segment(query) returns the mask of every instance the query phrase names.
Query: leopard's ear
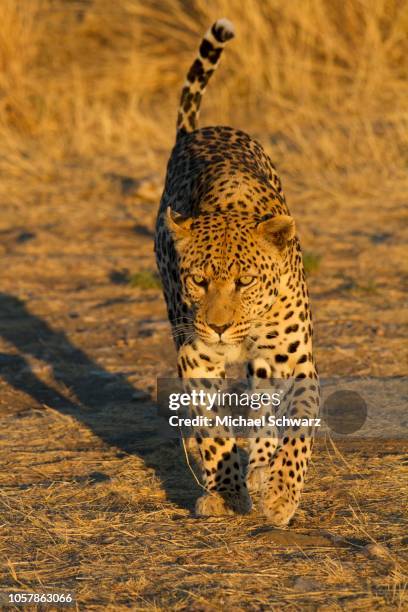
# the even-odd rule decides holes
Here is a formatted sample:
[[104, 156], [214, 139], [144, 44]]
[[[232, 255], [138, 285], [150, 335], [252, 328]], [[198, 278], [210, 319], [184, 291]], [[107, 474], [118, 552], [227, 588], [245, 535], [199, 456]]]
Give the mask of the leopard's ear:
[[179, 213], [172, 210], [170, 206], [166, 209], [166, 224], [174, 239], [177, 240], [188, 237], [190, 234], [190, 228], [193, 221], [192, 217], [185, 217]]
[[262, 221], [257, 225], [257, 231], [259, 235], [272, 244], [280, 250], [284, 250], [289, 240], [295, 237], [295, 223], [293, 218], [288, 215], [278, 215]]

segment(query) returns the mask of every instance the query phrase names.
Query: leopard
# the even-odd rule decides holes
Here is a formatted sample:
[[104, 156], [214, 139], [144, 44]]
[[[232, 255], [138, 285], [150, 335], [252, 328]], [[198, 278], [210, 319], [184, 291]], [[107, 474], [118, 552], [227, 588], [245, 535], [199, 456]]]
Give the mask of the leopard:
[[[227, 126], [197, 127], [202, 94], [219, 63], [225, 44], [235, 36], [233, 24], [226, 18], [216, 20], [201, 40], [198, 53], [188, 72], [182, 91], [177, 119], [176, 141], [168, 162], [164, 187], [157, 216], [154, 248], [177, 355], [177, 370], [181, 381], [225, 379], [227, 366], [244, 363], [249, 389], [263, 389], [273, 379], [290, 379], [296, 382], [290, 414], [312, 417], [319, 409], [319, 382], [313, 348], [313, 328], [304, 264], [294, 219], [290, 214], [276, 168], [260, 143], [243, 131]], [[310, 427], [301, 434], [293, 427], [278, 435], [264, 435], [263, 431], [249, 440], [246, 466], [234, 434], [215, 436], [196, 435], [204, 491], [195, 504], [196, 517], [246, 515], [252, 511], [254, 495], [259, 497], [259, 510], [267, 522], [277, 527], [287, 526], [298, 508], [312, 451], [314, 435]]]

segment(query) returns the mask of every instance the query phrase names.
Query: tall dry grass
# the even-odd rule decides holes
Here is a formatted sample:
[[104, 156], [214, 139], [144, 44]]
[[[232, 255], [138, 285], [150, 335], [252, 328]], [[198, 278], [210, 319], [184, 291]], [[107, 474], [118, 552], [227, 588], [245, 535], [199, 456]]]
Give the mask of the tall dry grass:
[[228, 16], [235, 24], [237, 37], [228, 47], [220, 69], [211, 82], [203, 106], [201, 124], [229, 123], [261, 136], [267, 147], [272, 146], [275, 158], [291, 172], [303, 176], [299, 191], [320, 181], [330, 191], [334, 177], [338, 184], [332, 190], [340, 190], [345, 176], [352, 190], [369, 188], [371, 181], [364, 178], [369, 162], [371, 173], [388, 182], [406, 171], [406, 133], [408, 1], [404, 0], [217, 0], [163, 0], [159, 1], [129, 0], [29, 0], [2, 0], [0, 7], [0, 133], [3, 143], [2, 162], [13, 168], [35, 157], [56, 158], [106, 156], [139, 159], [144, 166], [158, 167], [172, 143], [180, 87], [206, 27], [219, 16]]

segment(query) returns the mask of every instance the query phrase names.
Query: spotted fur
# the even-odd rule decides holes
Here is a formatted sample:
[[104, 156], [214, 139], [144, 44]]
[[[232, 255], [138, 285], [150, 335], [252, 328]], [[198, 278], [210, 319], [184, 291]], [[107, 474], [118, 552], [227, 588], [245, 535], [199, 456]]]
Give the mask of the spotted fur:
[[[178, 352], [178, 371], [183, 380], [224, 378], [226, 363], [246, 361], [249, 383], [252, 388], [264, 388], [271, 377], [306, 379], [312, 384], [300, 386], [292, 403], [292, 414], [312, 416], [316, 413], [319, 401], [317, 375], [313, 356], [311, 315], [300, 246], [275, 167], [259, 143], [243, 132], [229, 127], [210, 127], [197, 129], [196, 122], [202, 92], [218, 62], [224, 43], [234, 35], [232, 27], [227, 20], [219, 20], [212, 26], [201, 44], [199, 56], [191, 68], [182, 94], [176, 143], [169, 160], [165, 185], [157, 220], [155, 250], [174, 338]], [[261, 489], [261, 510], [273, 524], [284, 525], [291, 519], [298, 505], [311, 452], [311, 435], [291, 432], [281, 438], [260, 436], [250, 442], [248, 474], [244, 474], [240, 463], [236, 441], [231, 438], [209, 438], [198, 436], [198, 444], [202, 459], [204, 483], [209, 492], [197, 501], [196, 510], [198, 515], [250, 512], [251, 506], [249, 490]]]

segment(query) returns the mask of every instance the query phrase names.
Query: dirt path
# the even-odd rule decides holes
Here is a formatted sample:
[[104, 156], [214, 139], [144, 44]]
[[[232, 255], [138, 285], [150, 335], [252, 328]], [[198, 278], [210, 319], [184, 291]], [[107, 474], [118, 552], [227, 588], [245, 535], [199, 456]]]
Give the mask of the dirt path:
[[[407, 445], [401, 440], [338, 443], [342, 455], [328, 442], [318, 444], [301, 509], [289, 531], [273, 530], [256, 514], [248, 518], [197, 520], [190, 513], [199, 491], [187, 469], [181, 448], [159, 439], [153, 397], [156, 377], [174, 374], [174, 353], [160, 290], [132, 286], [128, 279], [137, 272], [154, 269], [151, 235], [160, 188], [160, 176], [142, 182], [98, 173], [93, 165], [60, 165], [46, 178], [42, 173], [27, 186], [17, 176], [1, 187], [2, 213], [0, 221], [2, 282], [0, 298], [0, 466], [2, 518], [1, 589], [40, 590], [49, 587], [75, 591], [81, 609], [191, 609], [195, 610], [402, 609], [404, 596], [403, 557], [404, 552], [403, 503], [407, 482], [403, 479]], [[322, 376], [347, 375], [391, 377], [406, 374], [406, 330], [404, 323], [402, 199], [382, 202], [381, 208], [357, 197], [337, 204], [329, 199], [324, 211], [321, 198], [305, 204], [289, 190], [289, 197], [311, 268], [310, 285], [313, 300], [318, 360]]]

